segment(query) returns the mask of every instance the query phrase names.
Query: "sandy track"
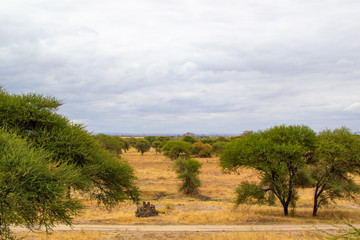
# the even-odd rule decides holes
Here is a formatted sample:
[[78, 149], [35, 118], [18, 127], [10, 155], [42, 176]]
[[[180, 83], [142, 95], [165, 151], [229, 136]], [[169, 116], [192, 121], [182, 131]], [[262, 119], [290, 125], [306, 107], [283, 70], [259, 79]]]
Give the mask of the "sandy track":
[[[111, 232], [277, 232], [300, 231], [330, 230], [337, 230], [340, 228], [351, 228], [348, 226], [343, 224], [335, 225], [330, 225], [325, 224], [321, 225], [74, 225], [72, 228], [68, 226], [64, 225], [58, 225], [52, 230], [57, 231], [88, 231]], [[18, 227], [11, 229], [17, 232], [28, 232], [27, 228]], [[360, 228], [360, 225], [354, 225], [355, 227]]]

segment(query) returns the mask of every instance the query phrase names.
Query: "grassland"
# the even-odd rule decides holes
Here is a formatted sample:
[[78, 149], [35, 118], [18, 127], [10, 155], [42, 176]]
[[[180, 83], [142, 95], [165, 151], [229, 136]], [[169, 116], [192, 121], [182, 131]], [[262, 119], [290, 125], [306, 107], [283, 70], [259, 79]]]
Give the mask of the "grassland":
[[[74, 224], [110, 224], [221, 224], [235, 225], [240, 224], [310, 224], [351, 222], [356, 224], [360, 223], [360, 206], [348, 200], [341, 200], [336, 204], [320, 209], [316, 218], [312, 217], [312, 189], [306, 189], [300, 190], [300, 199], [292, 216], [284, 218], [282, 208], [279, 204], [275, 206], [241, 205], [235, 209], [233, 202], [235, 197], [234, 192], [235, 187], [243, 180], [258, 181], [257, 173], [248, 169], [242, 169], [236, 174], [223, 174], [218, 164], [219, 160], [217, 157], [207, 158], [199, 158], [198, 160], [203, 163], [200, 176], [202, 185], [200, 189], [201, 197], [187, 197], [178, 192], [179, 181], [173, 170], [173, 162], [161, 154], [156, 154], [154, 150], [147, 152], [142, 156], [134, 148], [122, 155], [134, 167], [138, 180], [138, 185], [142, 193], [142, 200], [152, 202], [160, 212], [159, 216], [147, 218], [135, 218], [136, 205], [128, 202], [120, 204], [110, 211], [96, 205], [96, 202], [90, 201], [85, 195], [83, 198], [88, 208], [79, 216], [75, 218]], [[300, 233], [292, 234], [236, 233], [217, 234], [213, 235], [196, 234], [179, 235], [180, 233], [171, 236], [164, 233], [159, 235], [136, 235], [142, 239], [166, 239], [170, 238], [177, 239], [265, 239], [298, 239], [300, 234], [302, 239], [311, 239], [315, 238], [313, 234]], [[119, 236], [115, 234], [103, 236], [100, 232], [97, 238], [91, 238], [85, 233], [76, 233], [55, 233], [50, 236], [55, 239], [137, 239], [133, 236]], [[40, 239], [42, 235], [25, 235], [29, 239]]]

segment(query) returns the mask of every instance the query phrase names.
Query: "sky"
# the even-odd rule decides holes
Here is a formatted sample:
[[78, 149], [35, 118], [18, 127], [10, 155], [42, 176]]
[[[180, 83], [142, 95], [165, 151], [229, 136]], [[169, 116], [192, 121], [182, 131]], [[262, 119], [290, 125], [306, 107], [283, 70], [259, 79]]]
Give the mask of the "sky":
[[62, 99], [63, 103], [58, 112], [75, 122], [84, 124], [89, 131], [96, 133], [179, 133], [192, 132], [197, 134], [216, 133], [241, 133], [247, 130], [263, 130], [281, 124], [304, 124], [317, 131], [345, 126], [354, 131], [360, 131], [360, 1], [356, 0], [221, 0], [103, 0], [64, 0], [60, 1], [38, 0], [2, 0], [0, 6], [0, 83], [7, 92], [19, 94], [34, 92]]

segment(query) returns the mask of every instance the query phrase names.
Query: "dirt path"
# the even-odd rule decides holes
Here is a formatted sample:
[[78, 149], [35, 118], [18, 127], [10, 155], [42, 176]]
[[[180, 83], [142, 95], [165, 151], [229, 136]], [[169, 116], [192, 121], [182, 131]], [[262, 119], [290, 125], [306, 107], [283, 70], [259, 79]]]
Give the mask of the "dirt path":
[[[331, 230], [339, 230], [339, 228], [351, 228], [348, 226], [343, 224], [335, 225], [330, 225], [325, 224], [321, 225], [75, 225], [71, 228], [68, 226], [63, 225], [59, 225], [54, 228], [54, 231], [87, 231], [110, 232], [277, 232], [300, 231]], [[26, 228], [17, 227], [12, 229], [17, 233], [24, 232], [29, 232]], [[360, 225], [354, 225], [355, 227], [360, 228]]]

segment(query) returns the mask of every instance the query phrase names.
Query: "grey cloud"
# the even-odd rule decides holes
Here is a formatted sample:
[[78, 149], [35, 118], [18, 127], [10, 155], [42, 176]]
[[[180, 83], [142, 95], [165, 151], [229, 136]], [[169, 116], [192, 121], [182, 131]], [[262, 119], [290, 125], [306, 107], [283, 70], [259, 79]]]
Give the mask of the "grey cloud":
[[360, 33], [360, 4], [356, 1], [288, 1], [225, 1], [221, 2], [208, 0], [192, 1], [104, 1], [59, 1], [55, 3], [13, 0], [5, 2], [0, 9], [0, 81], [9, 91], [16, 92], [34, 91], [55, 96], [64, 100], [61, 111], [70, 118], [86, 124], [90, 130], [116, 132], [170, 132], [188, 130], [200, 131], [239, 132], [243, 130], [265, 128], [275, 124], [288, 123], [304, 123], [318, 128], [348, 125], [352, 128], [358, 126], [359, 81]]

